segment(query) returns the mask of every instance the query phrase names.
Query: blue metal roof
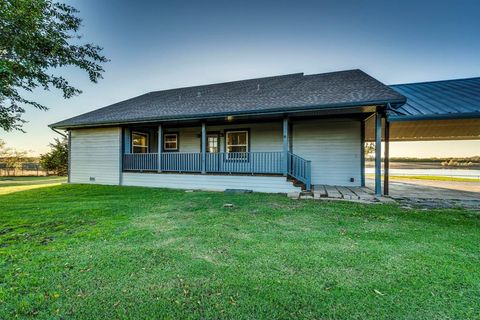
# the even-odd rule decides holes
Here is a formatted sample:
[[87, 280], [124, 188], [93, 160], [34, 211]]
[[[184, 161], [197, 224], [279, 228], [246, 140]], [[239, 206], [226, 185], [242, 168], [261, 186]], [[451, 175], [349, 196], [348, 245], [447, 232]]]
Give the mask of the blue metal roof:
[[480, 118], [480, 77], [473, 78], [439, 81], [405, 84], [391, 85], [390, 87], [407, 98], [406, 104], [399, 107], [390, 109], [388, 113], [388, 117], [390, 121], [449, 119], [461, 119]]

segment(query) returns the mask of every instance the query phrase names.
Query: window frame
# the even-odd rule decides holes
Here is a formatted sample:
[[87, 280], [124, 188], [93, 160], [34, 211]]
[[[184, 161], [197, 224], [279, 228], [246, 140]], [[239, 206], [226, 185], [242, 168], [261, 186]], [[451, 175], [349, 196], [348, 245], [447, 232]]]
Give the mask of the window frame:
[[[162, 148], [163, 152], [178, 152], [179, 150], [179, 143], [180, 145], [179, 138], [179, 133], [177, 132], [164, 132], [162, 138]], [[171, 148], [166, 148], [166, 141], [165, 137], [171, 135], [175, 135], [176, 139], [176, 147], [175, 149]]]
[[[130, 138], [131, 136], [130, 142], [131, 140], [131, 149], [130, 151], [133, 155], [133, 153], [137, 154], [139, 153], [134, 152], [134, 147], [147, 148], [146, 153], [150, 153], [150, 135], [148, 132], [132, 131], [131, 130]], [[134, 145], [134, 140], [133, 136], [136, 135], [145, 136], [146, 138], [146, 146], [138, 145]]]
[[[248, 153], [250, 152], [250, 129], [244, 128], [237, 128], [239, 129], [235, 129], [225, 130], [224, 133], [225, 138], [224, 141], [224, 150], [226, 155], [225, 159], [231, 161], [248, 161], [249, 157]], [[228, 135], [231, 133], [235, 133], [238, 132], [245, 132], [247, 136], [246, 137], [246, 149], [245, 153], [247, 153], [244, 157], [240, 157], [232, 158], [229, 157], [229, 153], [233, 153], [228, 151]], [[235, 146], [244, 146], [242, 145], [232, 145]]]

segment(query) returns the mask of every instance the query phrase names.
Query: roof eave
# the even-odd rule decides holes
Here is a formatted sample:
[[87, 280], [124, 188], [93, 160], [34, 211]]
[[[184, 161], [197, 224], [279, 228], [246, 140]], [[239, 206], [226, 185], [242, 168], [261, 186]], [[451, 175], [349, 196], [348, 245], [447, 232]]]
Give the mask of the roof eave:
[[235, 112], [230, 112], [214, 113], [179, 116], [140, 119], [127, 121], [117, 121], [93, 123], [76, 124], [72, 125], [65, 124], [63, 125], [59, 122], [48, 125], [51, 128], [66, 130], [71, 128], [94, 127], [99, 127], [126, 124], [151, 122], [156, 121], [166, 121], [189, 120], [213, 118], [219, 117], [232, 116], [266, 115], [286, 113], [293, 113], [309, 111], [316, 111], [336, 109], [349, 108], [357, 106], [359, 107], [375, 105], [386, 105], [388, 104], [403, 105], [406, 101], [405, 97], [401, 99], [383, 100], [378, 100], [359, 102], [343, 103], [324, 105], [318, 105], [298, 107], [287, 109], [289, 108], [279, 108], [260, 110], [255, 110]]
[[471, 113], [466, 113], [444, 114], [437, 114], [415, 115], [387, 115], [388, 121], [392, 122], [411, 121], [434, 120], [444, 120], [467, 119], [473, 119], [480, 118], [480, 112], [473, 112]]

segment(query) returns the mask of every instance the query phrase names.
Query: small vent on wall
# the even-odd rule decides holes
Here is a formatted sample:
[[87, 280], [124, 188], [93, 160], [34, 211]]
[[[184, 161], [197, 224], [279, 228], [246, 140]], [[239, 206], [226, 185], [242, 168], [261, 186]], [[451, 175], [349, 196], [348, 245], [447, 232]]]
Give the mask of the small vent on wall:
[[95, 177], [90, 177], [89, 180], [93, 182], [95, 181]]
[[350, 182], [355, 182], [355, 178], [351, 177], [353, 178], [350, 178]]

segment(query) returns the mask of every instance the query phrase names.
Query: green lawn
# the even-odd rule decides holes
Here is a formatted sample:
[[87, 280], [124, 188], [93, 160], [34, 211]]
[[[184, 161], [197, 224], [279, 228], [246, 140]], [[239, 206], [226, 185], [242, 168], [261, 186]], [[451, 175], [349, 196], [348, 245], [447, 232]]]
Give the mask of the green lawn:
[[426, 180], [443, 181], [447, 181], [466, 182], [480, 182], [480, 179], [476, 178], [466, 178], [458, 177], [438, 176], [418, 175], [414, 175], [416, 176], [391, 176], [391, 178], [396, 179], [413, 179]]
[[[399, 175], [389, 175], [390, 179], [412, 179], [423, 180], [444, 181], [466, 182], [480, 182], [480, 178], [471, 178], [455, 177], [443, 176], [421, 175], [408, 175], [403, 176]], [[374, 174], [367, 174], [367, 177], [372, 178], [376, 177], [375, 176]], [[382, 180], [384, 176], [382, 175]]]
[[[203, 192], [189, 192], [145, 188], [73, 185], [59, 185], [0, 195], [0, 319], [119, 319], [195, 318], [258, 319], [326, 318], [349, 319], [463, 319], [480, 318], [480, 213], [463, 210], [406, 210], [394, 205], [369, 205], [341, 202], [291, 200], [284, 196], [255, 194], [237, 195]], [[234, 204], [233, 208], [223, 207], [226, 203]]]
[[21, 191], [61, 184], [67, 181], [67, 177], [49, 176], [42, 176], [38, 177], [0, 177], [0, 195]]

